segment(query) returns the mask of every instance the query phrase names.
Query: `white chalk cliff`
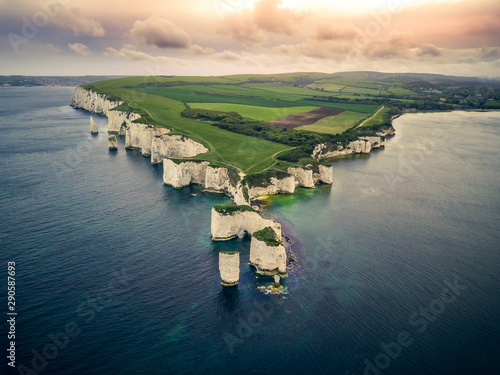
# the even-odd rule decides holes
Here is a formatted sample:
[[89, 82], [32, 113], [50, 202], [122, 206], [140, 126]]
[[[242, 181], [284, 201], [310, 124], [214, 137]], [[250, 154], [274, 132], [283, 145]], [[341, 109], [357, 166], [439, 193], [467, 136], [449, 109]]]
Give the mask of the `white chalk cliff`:
[[138, 113], [119, 111], [115, 110], [111, 110], [106, 113], [106, 117], [108, 118], [108, 133], [113, 133], [121, 135], [126, 135], [126, 129], [132, 125], [133, 121], [137, 120], [141, 117]]
[[211, 167], [208, 162], [190, 161], [176, 162], [166, 157], [163, 161], [163, 182], [167, 185], [177, 188], [182, 188], [194, 184], [202, 185], [206, 190], [228, 194], [237, 205], [245, 205], [251, 203], [244, 197], [243, 189], [240, 180], [233, 185], [230, 180], [228, 169], [223, 167]]
[[313, 173], [312, 169], [307, 169], [299, 167], [288, 167], [287, 172], [293, 176], [295, 180], [295, 185], [309, 188], [313, 188], [315, 186], [315, 182], [313, 177]]
[[90, 119], [91, 134], [98, 134], [99, 132], [98, 126], [97, 125], [91, 116]]
[[251, 200], [253, 199], [270, 195], [274, 195], [280, 193], [289, 194], [293, 194], [295, 190], [295, 181], [294, 176], [290, 175], [280, 179], [275, 177], [271, 177], [269, 184], [262, 186], [256, 186], [248, 187], [248, 194]]
[[351, 154], [365, 154], [370, 153], [372, 149], [376, 148], [385, 147], [385, 136], [362, 136], [358, 140], [350, 142], [344, 147], [341, 145], [337, 145], [332, 147], [328, 147], [326, 143], [318, 144], [313, 151], [312, 157], [318, 160], [326, 159], [338, 156], [346, 155]]
[[318, 165], [314, 171], [312, 166], [305, 168], [297, 167], [289, 168], [288, 173], [282, 178], [271, 177], [268, 182], [257, 186], [248, 187], [242, 177], [235, 175], [231, 180], [228, 168], [210, 166], [208, 162], [188, 161], [176, 162], [166, 157], [163, 161], [163, 180], [165, 184], [177, 188], [182, 188], [194, 184], [202, 185], [207, 190], [224, 193], [231, 197], [237, 205], [248, 205], [255, 198], [282, 193], [290, 194], [294, 193], [296, 186], [312, 188], [317, 183], [331, 184], [333, 181], [333, 171], [331, 166]]
[[118, 147], [118, 141], [116, 135], [112, 134], [108, 136], [108, 147], [110, 151], [116, 151]]
[[254, 265], [259, 271], [270, 272], [276, 271], [282, 274], [286, 274], [286, 260], [287, 258], [285, 249], [282, 244], [275, 246], [266, 244], [266, 242], [258, 239], [253, 236], [252, 235], [250, 247], [250, 264]]
[[113, 110], [124, 102], [118, 101], [109, 101], [105, 95], [97, 93], [91, 90], [87, 90], [82, 87], [77, 87], [74, 92], [71, 105], [76, 108], [80, 108], [92, 112], [105, 114], [108, 119], [108, 133], [115, 133], [121, 135], [125, 135], [125, 148], [130, 149], [139, 149], [144, 156], [151, 156], [151, 161], [153, 164], [162, 163], [165, 157], [182, 158], [195, 156], [209, 151], [205, 146], [191, 139], [181, 135], [169, 135], [170, 129], [162, 128], [134, 122], [142, 117], [138, 113], [128, 112]]
[[191, 184], [204, 184], [206, 179], [206, 173], [209, 162], [192, 162], [188, 161], [180, 163], [177, 163], [169, 159], [165, 158], [163, 162], [163, 180], [165, 184], [178, 189], [188, 186]]
[[241, 211], [229, 213], [220, 213], [214, 208], [212, 208], [211, 219], [211, 235], [213, 240], [228, 240], [244, 234], [250, 234], [270, 226], [275, 232], [279, 242], [281, 240], [281, 224], [261, 217], [257, 212], [249, 211]]
[[152, 156], [152, 149], [153, 137], [170, 133], [170, 129], [156, 127], [151, 125], [144, 124], [138, 123], [132, 123], [128, 125], [125, 131], [125, 149], [136, 149], [141, 150], [143, 156]]
[[222, 282], [223, 285], [228, 286], [235, 285], [239, 282], [240, 262], [240, 258], [239, 253], [231, 253], [219, 252], [219, 270]]
[[154, 164], [162, 163], [164, 158], [181, 158], [192, 157], [209, 151], [205, 146], [187, 137], [180, 135], [156, 135], [152, 137], [151, 152], [151, 163]]
[[124, 102], [118, 101], [109, 101], [105, 95], [96, 93], [96, 92], [91, 90], [87, 90], [80, 86], [75, 89], [72, 100], [71, 106], [78, 108], [84, 109], [90, 112], [97, 113], [102, 113], [106, 115], [112, 108], [114, 108], [123, 103]]

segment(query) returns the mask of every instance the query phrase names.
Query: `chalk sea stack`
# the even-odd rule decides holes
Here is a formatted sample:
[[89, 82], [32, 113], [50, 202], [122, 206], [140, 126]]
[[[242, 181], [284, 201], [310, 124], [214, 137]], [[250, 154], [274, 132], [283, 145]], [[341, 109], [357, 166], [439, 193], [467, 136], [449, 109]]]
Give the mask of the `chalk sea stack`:
[[265, 274], [269, 272], [273, 274], [277, 272], [282, 275], [286, 274], [286, 252], [282, 243], [280, 242], [281, 234], [276, 233], [273, 228], [269, 227], [264, 228], [264, 229], [254, 232], [251, 238], [250, 253], [250, 264], [256, 267], [258, 271]]
[[108, 147], [110, 151], [115, 151], [117, 150], [118, 142], [116, 135], [113, 134], [108, 136]]
[[237, 285], [239, 280], [239, 276], [240, 266], [239, 268], [240, 261], [239, 252], [219, 252], [219, 269], [222, 282], [222, 285], [226, 286], [230, 286]]
[[92, 117], [90, 117], [91, 134], [98, 134], [99, 132], [97, 124], [95, 123]]

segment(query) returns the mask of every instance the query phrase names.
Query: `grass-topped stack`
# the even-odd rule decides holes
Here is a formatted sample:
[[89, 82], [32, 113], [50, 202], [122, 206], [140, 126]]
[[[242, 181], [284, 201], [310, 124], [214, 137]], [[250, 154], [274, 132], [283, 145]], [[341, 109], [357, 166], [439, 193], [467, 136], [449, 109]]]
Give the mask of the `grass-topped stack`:
[[277, 272], [281, 274], [286, 274], [286, 252], [284, 246], [280, 241], [276, 232], [271, 227], [267, 227], [253, 233], [252, 235], [250, 251], [250, 264], [254, 265], [259, 272], [273, 274]]

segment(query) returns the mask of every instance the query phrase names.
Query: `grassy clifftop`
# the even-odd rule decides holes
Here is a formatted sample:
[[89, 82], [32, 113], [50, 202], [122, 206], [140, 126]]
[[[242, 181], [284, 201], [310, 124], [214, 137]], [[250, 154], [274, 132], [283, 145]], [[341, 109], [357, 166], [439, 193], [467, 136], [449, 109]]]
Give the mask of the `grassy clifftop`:
[[[260, 173], [270, 168], [283, 169], [291, 165], [303, 165], [311, 162], [310, 154], [316, 143], [346, 143], [360, 136], [373, 134], [377, 128], [390, 122], [393, 116], [407, 110], [439, 110], [485, 108], [495, 107], [500, 99], [500, 82], [491, 82], [489, 87], [477, 80], [443, 76], [415, 74], [391, 74], [370, 72], [329, 73], [298, 73], [255, 75], [238, 75], [215, 77], [190, 77], [164, 76], [128, 77], [96, 82], [82, 87], [107, 95], [110, 100], [120, 100], [124, 102], [117, 110], [137, 112], [143, 117], [137, 121], [171, 129], [173, 134], [185, 135], [205, 145], [210, 151], [193, 159], [210, 161], [214, 164], [227, 166], [244, 173]], [[311, 124], [311, 112], [317, 111], [336, 114], [328, 115]]]

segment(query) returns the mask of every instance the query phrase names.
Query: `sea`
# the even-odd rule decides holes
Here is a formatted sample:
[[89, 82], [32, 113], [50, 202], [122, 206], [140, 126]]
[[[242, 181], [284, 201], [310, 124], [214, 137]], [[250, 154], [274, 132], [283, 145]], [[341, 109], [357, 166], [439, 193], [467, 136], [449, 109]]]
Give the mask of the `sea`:
[[[457, 112], [406, 114], [394, 121], [396, 135], [388, 139], [385, 149], [333, 161], [334, 185], [298, 190], [297, 194], [272, 196], [263, 207], [263, 215], [281, 221], [291, 257], [288, 277], [283, 279], [284, 295], [265, 294], [273, 279], [257, 274], [249, 264], [249, 238], [220, 243], [210, 240], [210, 213], [213, 205], [231, 203], [225, 195], [205, 192], [197, 186], [176, 190], [162, 184], [162, 165], [154, 166], [137, 151], [127, 151], [121, 138], [118, 152], [107, 151], [106, 118], [69, 107], [74, 88], [64, 87], [0, 87], [0, 273], [4, 322], [0, 331], [2, 350], [1, 374], [99, 375], [150, 374], [282, 374], [377, 375], [500, 374], [500, 112]], [[218, 267], [219, 251], [240, 251], [240, 281], [237, 287], [222, 287]], [[89, 118], [92, 114], [101, 133], [91, 136]]]

